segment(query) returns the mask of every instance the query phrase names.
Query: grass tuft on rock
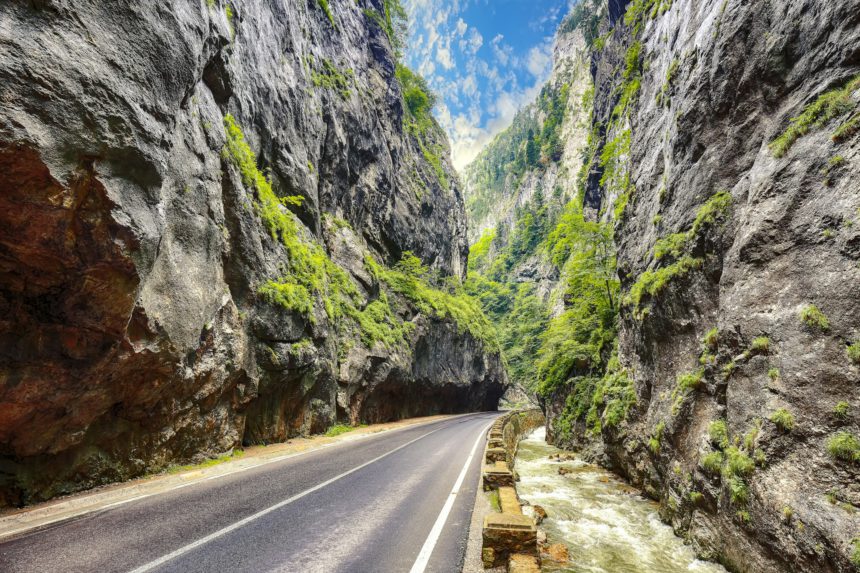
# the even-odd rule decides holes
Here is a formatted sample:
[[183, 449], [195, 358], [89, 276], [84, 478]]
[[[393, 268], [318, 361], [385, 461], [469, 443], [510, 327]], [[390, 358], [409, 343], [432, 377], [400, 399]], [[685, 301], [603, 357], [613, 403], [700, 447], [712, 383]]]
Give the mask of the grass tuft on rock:
[[318, 4], [323, 11], [329, 21], [333, 27], [336, 27], [335, 19], [331, 10], [328, 0], [318, 0]]
[[808, 327], [825, 332], [829, 331], [830, 325], [828, 318], [814, 305], [808, 305], [803, 308], [800, 314], [801, 321]]
[[799, 116], [791, 119], [789, 127], [779, 136], [768, 145], [775, 157], [782, 158], [794, 144], [799, 139], [813, 129], [822, 126], [833, 119], [852, 110], [856, 105], [851, 98], [852, 93], [860, 87], [860, 74], [849, 81], [845, 86], [831, 90], [821, 95], [812, 103], [807, 106]]
[[770, 349], [770, 342], [768, 337], [761, 336], [756, 338], [752, 341], [750, 349], [753, 353], [760, 354], [768, 354]]
[[714, 446], [723, 449], [727, 448], [730, 444], [726, 420], [714, 420], [709, 426], [708, 430], [710, 441]]
[[834, 406], [833, 413], [836, 418], [841, 421], [846, 421], [848, 418], [850, 407], [849, 403], [845, 401], [840, 401]]
[[780, 408], [771, 414], [769, 420], [775, 424], [779, 429], [785, 432], [789, 432], [793, 429], [794, 423], [794, 417], [786, 408]]
[[860, 440], [848, 432], [838, 432], [828, 440], [826, 445], [828, 453], [835, 459], [847, 462], [860, 462]]
[[860, 338], [851, 344], [846, 347], [846, 352], [848, 357], [850, 361], [860, 366]]

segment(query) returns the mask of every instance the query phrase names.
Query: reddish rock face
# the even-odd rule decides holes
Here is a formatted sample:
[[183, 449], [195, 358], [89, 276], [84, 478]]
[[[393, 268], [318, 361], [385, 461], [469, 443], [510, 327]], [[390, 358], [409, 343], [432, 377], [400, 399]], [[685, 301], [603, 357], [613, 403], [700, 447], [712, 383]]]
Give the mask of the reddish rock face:
[[[427, 162], [414, 135], [403, 131], [403, 108], [388, 39], [357, 10], [344, 10], [336, 31], [313, 4], [260, 3], [237, 6], [229, 23], [221, 4], [180, 5], [167, 10], [155, 5], [34, 2], [3, 5], [0, 14], [13, 36], [0, 36], [0, 305], [0, 505], [26, 503], [214, 455], [244, 444], [283, 440], [291, 436], [323, 431], [335, 422], [376, 422], [414, 415], [494, 409], [507, 381], [499, 355], [449, 320], [425, 316], [409, 301], [390, 294], [399, 321], [412, 324], [401, 348], [367, 347], [354, 332], [345, 333], [328, 319], [321, 299], [307, 317], [268, 302], [258, 293], [261, 285], [280, 276], [293, 262], [284, 244], [271, 236], [258, 211], [259, 193], [223, 152], [225, 115], [235, 117], [278, 197], [302, 196], [301, 206], [293, 206], [301, 240], [315, 243], [354, 281], [363, 305], [377, 299], [382, 287], [363, 265], [366, 255], [391, 266], [410, 250], [442, 277], [463, 278], [467, 248], [462, 200], [441, 129], [432, 129], [426, 141], [439, 151], [445, 176]], [[315, 85], [309, 60], [355, 70], [351, 97]]]

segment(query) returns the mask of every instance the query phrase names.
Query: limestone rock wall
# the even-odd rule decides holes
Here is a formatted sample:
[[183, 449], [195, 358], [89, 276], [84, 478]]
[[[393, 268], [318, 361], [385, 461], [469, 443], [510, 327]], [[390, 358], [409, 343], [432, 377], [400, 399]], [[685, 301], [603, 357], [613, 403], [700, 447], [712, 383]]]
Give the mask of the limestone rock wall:
[[[467, 248], [463, 202], [443, 133], [436, 127], [422, 143], [404, 129], [404, 108], [389, 39], [375, 16], [385, 11], [381, 1], [330, 2], [330, 18], [317, 1], [225, 3], [221, 0], [159, 3], [42, 0], [4, 3], [0, 11], [0, 322], [0, 504], [22, 504], [251, 444], [322, 430], [336, 422], [374, 422], [412, 415], [494, 408], [507, 380], [498, 353], [449, 319], [425, 315], [407, 298], [390, 296], [399, 319], [410, 324], [406, 344], [391, 348], [340, 335], [317, 299], [311, 317], [268, 303], [259, 294], [260, 285], [277, 278], [292, 263], [288, 251], [261, 222], [255, 185], [225, 152], [225, 116], [232, 115], [256, 157], [257, 166], [279, 197], [290, 197], [303, 243], [319, 245], [356, 286], [362, 306], [379, 298], [382, 287], [363, 262], [368, 256], [391, 266], [410, 250], [442, 280], [464, 276]], [[430, 165], [422, 148], [431, 145], [442, 166]]]
[[[568, 446], [585, 448], [661, 501], [663, 515], [703, 556], [723, 562], [730, 570], [756, 573], [784, 571], [850, 572], [860, 526], [860, 465], [848, 455], [837, 458], [828, 447], [838, 435], [860, 436], [860, 366], [846, 350], [860, 338], [860, 130], [834, 135], [860, 112], [860, 59], [860, 4], [856, 0], [756, 2], [740, 0], [609, 1], [612, 23], [603, 24], [605, 45], [593, 53], [592, 70], [596, 88], [594, 125], [600, 129], [596, 158], [627, 131], [630, 145], [609, 152], [630, 174], [629, 202], [614, 225], [623, 291], [629, 295], [648, 271], [668, 280], [645, 290], [639, 302], [628, 298], [621, 315], [620, 358], [635, 380], [637, 403], [624, 423], [596, 437], [581, 433]], [[841, 89], [833, 114], [819, 114], [783, 155], [771, 146], [820, 96]], [[604, 220], [610, 220], [624, 190], [601, 182], [606, 170], [594, 161], [585, 200]], [[680, 251], [658, 258], [654, 251], [660, 239], [693, 230]], [[704, 205], [722, 191], [731, 198], [708, 223], [694, 224]], [[829, 324], [826, 329], [800, 317], [811, 305], [821, 311]], [[565, 395], [546, 405], [550, 428], [563, 409]], [[641, 83], [626, 112], [618, 107], [633, 79]], [[725, 420], [727, 439], [713, 438], [713, 421]], [[686, 269], [673, 265], [686, 256], [697, 263]], [[791, 414], [790, 425], [775, 416], [782, 410]]]

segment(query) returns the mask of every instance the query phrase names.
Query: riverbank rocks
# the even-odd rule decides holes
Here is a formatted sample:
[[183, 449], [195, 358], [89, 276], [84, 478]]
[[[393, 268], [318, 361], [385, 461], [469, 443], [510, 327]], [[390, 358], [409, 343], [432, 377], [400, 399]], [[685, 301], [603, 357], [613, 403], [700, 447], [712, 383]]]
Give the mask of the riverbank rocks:
[[539, 525], [549, 516], [546, 511], [542, 506], [538, 505], [532, 505], [532, 511], [536, 524]]
[[541, 569], [540, 562], [537, 557], [531, 555], [519, 554], [515, 554], [510, 556], [508, 564], [507, 573], [540, 573]]
[[552, 544], [544, 546], [541, 550], [541, 558], [561, 564], [566, 563], [570, 560], [568, 547], [561, 543]]
[[565, 466], [563, 466], [558, 468], [558, 474], [562, 476], [567, 475], [573, 473], [573, 469]]

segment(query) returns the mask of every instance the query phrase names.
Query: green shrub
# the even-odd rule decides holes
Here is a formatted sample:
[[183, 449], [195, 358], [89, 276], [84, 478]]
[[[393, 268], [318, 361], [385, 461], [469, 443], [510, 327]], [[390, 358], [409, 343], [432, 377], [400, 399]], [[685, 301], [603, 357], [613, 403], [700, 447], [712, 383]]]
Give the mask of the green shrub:
[[672, 405], [672, 411], [673, 415], [677, 415], [682, 405], [684, 400], [687, 396], [701, 385], [704, 374], [703, 369], [695, 372], [683, 374], [678, 376], [676, 386], [673, 390], [672, 395], [673, 404]]
[[734, 504], [743, 505], [747, 503], [749, 495], [748, 487], [746, 481], [742, 478], [738, 476], [731, 476], [728, 481], [728, 486], [731, 502]]
[[793, 415], [785, 408], [780, 408], [771, 414], [769, 418], [780, 430], [789, 432], [793, 429], [794, 423]]
[[829, 454], [836, 459], [848, 462], [860, 462], [860, 441], [854, 436], [846, 432], [838, 432], [829, 439], [826, 446]]
[[683, 390], [695, 390], [700, 386], [703, 380], [704, 372], [702, 369], [695, 372], [688, 373], [678, 376], [677, 383], [678, 387]]
[[665, 423], [661, 421], [655, 427], [649, 439], [648, 446], [652, 453], [659, 454], [661, 447], [661, 443], [663, 434], [665, 427]]
[[660, 260], [670, 255], [675, 259], [681, 258], [687, 246], [691, 239], [691, 235], [688, 231], [669, 235], [660, 239], [655, 243], [654, 252], [655, 259]]
[[732, 201], [732, 195], [727, 191], [721, 190], [714, 195], [704, 204], [698, 209], [696, 217], [694, 220], [691, 230], [693, 236], [699, 236], [707, 227], [711, 227], [719, 220], [726, 216], [730, 209]]
[[841, 421], [847, 420], [849, 412], [850, 406], [848, 402], [844, 401], [839, 401], [836, 405], [833, 410], [835, 417]]
[[775, 157], [779, 158], [783, 157], [795, 142], [814, 128], [822, 126], [836, 117], [851, 110], [854, 105], [851, 99], [852, 92], [860, 87], [860, 76], [856, 76], [843, 87], [832, 90], [818, 97], [815, 102], [808, 105], [799, 116], [791, 119], [789, 127], [769, 145]]
[[860, 338], [851, 344], [846, 347], [846, 352], [850, 360], [856, 364], [860, 365]]
[[808, 305], [801, 310], [800, 317], [801, 321], [807, 326], [811, 328], [816, 328], [826, 332], [830, 330], [830, 323], [826, 316], [814, 305]]
[[778, 369], [774, 367], [768, 369], [768, 375], [771, 380], [775, 382], [779, 377], [780, 373]]
[[712, 444], [716, 447], [723, 449], [727, 448], [730, 444], [726, 421], [721, 419], [712, 422], [709, 426], [709, 437]]
[[319, 70], [315, 69], [311, 71], [311, 76], [314, 86], [329, 90], [335, 91], [342, 99], [347, 100], [351, 95], [351, 90], [354, 80], [354, 73], [352, 69], [347, 69], [342, 71], [333, 63], [325, 57], [322, 61], [322, 68]]
[[355, 428], [350, 425], [338, 424], [331, 427], [326, 431], [324, 435], [328, 437], [334, 437], [346, 433], [353, 431]]
[[704, 346], [712, 350], [716, 350], [718, 346], [719, 337], [719, 333], [718, 328], [714, 327], [705, 334], [702, 340]]
[[744, 441], [743, 439], [744, 447], [747, 452], [753, 452], [761, 427], [762, 423], [761, 419], [756, 418], [753, 426], [744, 436]]
[[753, 340], [751, 346], [751, 350], [753, 353], [764, 354], [768, 354], [769, 350], [770, 342], [768, 337], [761, 336], [763, 337], [758, 337]]
[[720, 473], [724, 460], [724, 456], [721, 452], [715, 451], [709, 453], [702, 457], [701, 462], [700, 462], [703, 468], [710, 473], [716, 475]]
[[841, 143], [847, 140], [855, 134], [860, 131], [860, 114], [856, 114], [838, 127], [834, 132], [832, 136], [833, 141], [837, 143]]
[[632, 305], [638, 309], [641, 305], [643, 299], [647, 294], [654, 298], [661, 293], [670, 282], [686, 275], [691, 271], [701, 268], [704, 263], [702, 259], [685, 256], [672, 265], [655, 270], [649, 270], [642, 273], [625, 298], [625, 303]]
[[723, 471], [729, 476], [747, 476], [753, 473], [755, 469], [755, 463], [744, 451], [735, 446], [730, 446], [725, 449], [726, 463]]
[[783, 517], [786, 522], [790, 521], [793, 515], [793, 509], [789, 506], [787, 505], [783, 507], [782, 512]]
[[419, 127], [423, 131], [430, 119], [431, 112], [437, 101], [437, 97], [431, 90], [425, 79], [405, 66], [398, 64], [396, 68], [396, 77], [401, 87], [402, 95], [408, 111], [419, 123]]

